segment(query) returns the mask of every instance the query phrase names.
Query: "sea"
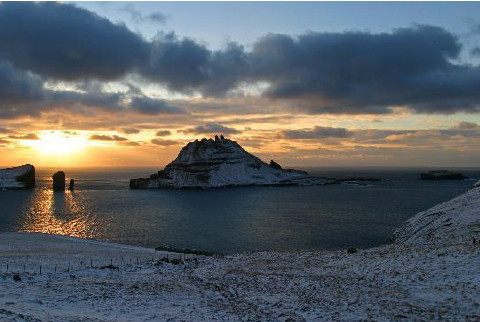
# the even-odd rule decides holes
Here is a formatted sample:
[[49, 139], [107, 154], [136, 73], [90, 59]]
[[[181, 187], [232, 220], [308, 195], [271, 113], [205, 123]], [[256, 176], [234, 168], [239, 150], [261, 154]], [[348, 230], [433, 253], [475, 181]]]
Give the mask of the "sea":
[[344, 178], [357, 177], [382, 179], [377, 182], [297, 187], [245, 187], [203, 190], [129, 190], [129, 178], [145, 177], [159, 169], [149, 168], [103, 168], [65, 169], [67, 181], [72, 177], [75, 181], [75, 191], [53, 192], [51, 176], [57, 169], [39, 168], [36, 173], [37, 188], [25, 191], [0, 191], [0, 232], [12, 232], [17, 231], [51, 233], [118, 243], [152, 247], [163, 246], [213, 251], [219, 253], [240, 253], [262, 251], [325, 250], [372, 247], [390, 243], [395, 228], [417, 213], [465, 192], [480, 178], [480, 169], [448, 169], [468, 175], [471, 180], [449, 181], [419, 181], [420, 173], [435, 169], [413, 168], [304, 168], [312, 175], [333, 178]]

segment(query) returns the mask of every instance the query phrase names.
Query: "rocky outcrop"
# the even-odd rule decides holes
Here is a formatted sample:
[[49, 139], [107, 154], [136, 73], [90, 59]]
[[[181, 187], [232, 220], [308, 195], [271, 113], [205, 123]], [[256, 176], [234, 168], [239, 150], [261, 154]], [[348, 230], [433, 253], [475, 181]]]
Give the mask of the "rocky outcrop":
[[75, 182], [74, 179], [70, 179], [69, 188], [69, 190], [74, 190], [74, 186]]
[[29, 163], [25, 165], [4, 169], [0, 169], [0, 189], [29, 189], [35, 187], [35, 167]]
[[58, 171], [52, 176], [53, 182], [53, 190], [56, 191], [64, 191], [65, 189], [65, 173], [62, 171]]
[[271, 160], [269, 164], [270, 166], [271, 167], [277, 169], [282, 169], [282, 168], [278, 163], [273, 160]]
[[399, 228], [394, 233], [394, 239], [396, 244], [411, 245], [416, 246], [429, 244], [440, 245], [462, 244], [469, 243], [478, 242], [480, 238], [480, 181], [474, 187], [465, 193], [449, 201], [437, 205], [423, 212], [421, 212], [408, 220]]
[[421, 181], [422, 180], [464, 180], [469, 178], [463, 175], [463, 174], [450, 171], [446, 170], [437, 170], [435, 171], [430, 171], [426, 173], [422, 173], [420, 176]]
[[130, 184], [131, 189], [180, 188], [207, 188], [236, 186], [259, 185], [300, 185], [307, 182], [311, 185], [313, 179], [304, 171], [285, 169], [273, 161], [270, 165], [244, 150], [237, 142], [216, 136], [215, 140], [209, 139], [196, 140], [183, 147], [176, 159], [165, 167], [165, 169], [153, 174], [148, 178], [131, 179]]

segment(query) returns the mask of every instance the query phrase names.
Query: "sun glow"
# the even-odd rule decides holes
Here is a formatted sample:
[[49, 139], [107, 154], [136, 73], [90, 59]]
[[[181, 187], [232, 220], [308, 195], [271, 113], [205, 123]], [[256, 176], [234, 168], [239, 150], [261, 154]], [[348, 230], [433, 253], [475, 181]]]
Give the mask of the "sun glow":
[[88, 144], [88, 140], [84, 137], [71, 135], [60, 131], [48, 131], [42, 133], [38, 135], [40, 139], [38, 140], [30, 140], [25, 142], [25, 144], [32, 147], [40, 153], [44, 155], [59, 155], [63, 156], [68, 155], [79, 152], [85, 148]]

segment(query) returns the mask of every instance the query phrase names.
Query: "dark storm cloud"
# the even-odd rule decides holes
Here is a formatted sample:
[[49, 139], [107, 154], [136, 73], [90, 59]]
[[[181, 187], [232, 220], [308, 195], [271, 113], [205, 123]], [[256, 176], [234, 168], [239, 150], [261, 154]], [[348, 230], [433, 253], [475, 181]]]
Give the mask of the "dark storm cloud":
[[111, 136], [107, 135], [96, 135], [96, 134], [89, 137], [89, 140], [104, 141], [116, 141], [120, 142], [123, 141], [128, 141], [128, 139], [127, 138], [116, 135]]
[[478, 102], [480, 94], [476, 89], [480, 86], [480, 70], [475, 67], [454, 65], [449, 61], [458, 57], [461, 47], [456, 37], [442, 28], [422, 25], [413, 27], [398, 29], [391, 33], [374, 34], [359, 32], [333, 33], [309, 33], [295, 38], [284, 35], [267, 35], [254, 44], [251, 61], [253, 73], [256, 79], [268, 81], [271, 85], [266, 94], [271, 98], [295, 100], [301, 98], [307, 100], [310, 113], [317, 108], [319, 113], [331, 113], [338, 109], [348, 112], [354, 110], [380, 113], [390, 106], [406, 105], [419, 112], [434, 112], [447, 113], [460, 110], [467, 111], [478, 111]]
[[43, 94], [43, 84], [40, 78], [23, 71], [20, 71], [14, 68], [12, 64], [8, 62], [0, 60], [0, 109], [7, 105], [27, 102], [41, 98]]
[[248, 78], [248, 56], [243, 47], [236, 43], [230, 42], [224, 50], [210, 51], [205, 45], [188, 38], [179, 38], [173, 33], [157, 35], [150, 45], [150, 56], [147, 64], [142, 65], [141, 75], [151, 81], [163, 84], [169, 89], [177, 92], [190, 93], [197, 91], [207, 96], [223, 96], [233, 89], [241, 82]]
[[347, 138], [353, 135], [353, 133], [345, 128], [325, 127], [317, 126], [312, 129], [308, 130], [286, 130], [281, 132], [281, 136], [285, 138], [292, 139], [311, 139], [332, 138]]
[[198, 126], [184, 130], [179, 131], [186, 134], [237, 134], [242, 132], [233, 128], [224, 126], [220, 124], [216, 123], [206, 123], [208, 124]]
[[187, 112], [182, 108], [169, 105], [166, 101], [162, 100], [145, 97], [134, 97], [129, 105], [131, 109], [138, 112], [142, 114], [152, 115], [167, 114], [186, 114]]
[[46, 111], [59, 107], [66, 109], [76, 114], [85, 115], [94, 115], [94, 109], [112, 112], [133, 112], [146, 115], [173, 114], [186, 114], [185, 110], [181, 108], [168, 105], [165, 101], [137, 95], [130, 100], [130, 104], [125, 102], [130, 97], [128, 93], [109, 93], [102, 91], [102, 87], [89, 85], [82, 88], [82, 91], [57, 91], [44, 88], [43, 83], [43, 79], [31, 73], [22, 70], [16, 69], [12, 63], [0, 60], [0, 118], [13, 118], [23, 116], [29, 116], [38, 117], [40, 113]]
[[[87, 82], [91, 80], [124, 80], [125, 75], [135, 74], [143, 80], [160, 84], [173, 91], [186, 94], [199, 93], [206, 97], [222, 97], [236, 95], [240, 85], [264, 83], [270, 84], [263, 96], [284, 111], [315, 114], [383, 114], [393, 112], [393, 107], [406, 107], [415, 112], [430, 113], [480, 112], [480, 66], [459, 64], [461, 45], [457, 37], [443, 28], [423, 25], [397, 29], [388, 33], [348, 32], [339, 33], [311, 32], [296, 37], [282, 34], [269, 34], [257, 40], [249, 51], [234, 41], [221, 50], [211, 50], [207, 46], [192, 39], [179, 37], [172, 33], [159, 35], [151, 41], [147, 41], [121, 24], [116, 24], [89, 11], [70, 4], [25, 2], [21, 3], [6, 2], [0, 5], [0, 117], [14, 117], [20, 115], [38, 116], [41, 110], [63, 105], [75, 111], [91, 107], [122, 111], [127, 110], [148, 115], [187, 113], [182, 109], [164, 101], [145, 97], [141, 92], [121, 94], [109, 94], [88, 85], [82, 93], [48, 91], [43, 89], [43, 82], [48, 79]], [[154, 13], [147, 15], [137, 12], [141, 18], [162, 21], [162, 15]]]
[[148, 46], [141, 37], [127, 29], [124, 25], [114, 24], [107, 19], [101, 17], [90, 11], [76, 7], [70, 4], [25, 2], [1, 2], [0, 7], [0, 57], [12, 62], [19, 68], [29, 70], [47, 77], [66, 80], [76, 80], [90, 77], [104, 80], [115, 79], [132, 70], [148, 57]]

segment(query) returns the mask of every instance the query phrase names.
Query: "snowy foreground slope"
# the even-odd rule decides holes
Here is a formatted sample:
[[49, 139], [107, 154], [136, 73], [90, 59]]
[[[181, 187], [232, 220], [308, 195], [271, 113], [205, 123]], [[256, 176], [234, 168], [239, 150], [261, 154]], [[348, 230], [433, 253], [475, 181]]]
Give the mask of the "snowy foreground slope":
[[24, 189], [33, 188], [35, 185], [35, 169], [33, 165], [27, 164], [21, 166], [4, 169], [0, 169], [0, 189]]
[[444, 245], [462, 243], [468, 243], [479, 242], [480, 238], [480, 180], [466, 193], [446, 202], [437, 205], [411, 218], [398, 229], [394, 233], [395, 242], [399, 244], [410, 245], [415, 246], [428, 244], [437, 245]]
[[212, 188], [234, 186], [257, 185], [289, 185], [312, 184], [316, 179], [310, 176], [304, 171], [285, 169], [273, 161], [269, 165], [243, 149], [237, 142], [228, 139], [222, 138], [196, 140], [187, 144], [180, 152], [177, 158], [160, 171], [147, 178], [132, 179], [129, 186], [134, 189], [179, 188]]
[[[264, 252], [217, 257], [188, 256], [179, 263], [172, 263], [173, 254], [168, 254], [170, 262], [160, 260], [167, 253], [156, 253], [151, 249], [39, 234], [9, 233], [0, 234], [0, 320], [13, 321], [213, 321], [243, 321], [247, 320], [288, 321], [440, 320], [462, 320], [478, 321], [480, 317], [480, 246], [469, 240], [479, 216], [480, 186], [463, 195], [415, 216], [396, 232], [397, 243], [349, 254], [345, 251], [315, 252]], [[445, 227], [439, 224], [447, 213], [453, 225]], [[422, 220], [426, 216], [437, 220]], [[412, 228], [416, 222], [419, 229]]]

